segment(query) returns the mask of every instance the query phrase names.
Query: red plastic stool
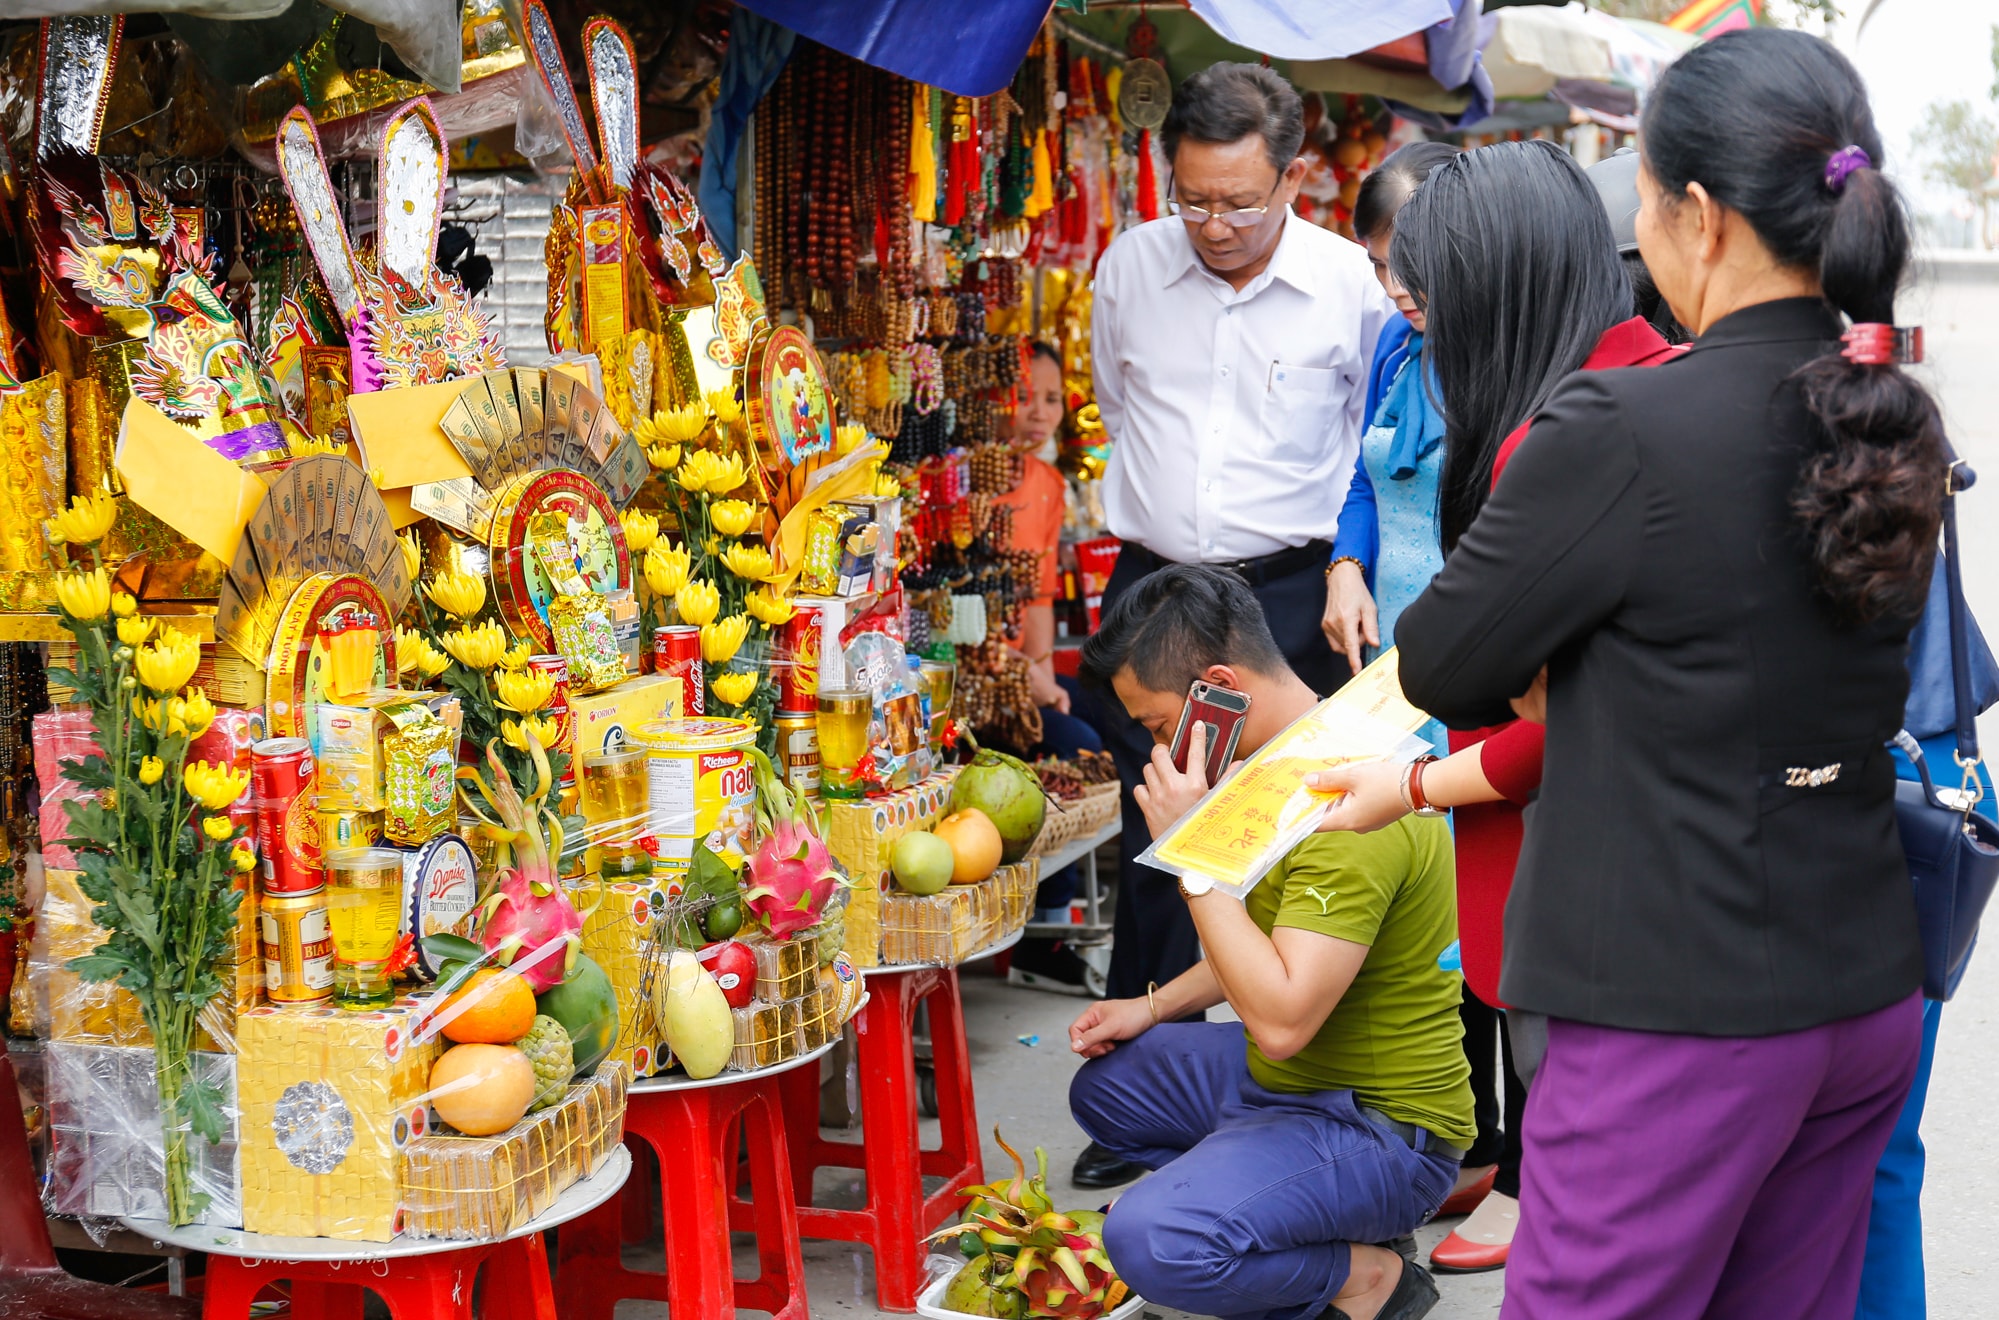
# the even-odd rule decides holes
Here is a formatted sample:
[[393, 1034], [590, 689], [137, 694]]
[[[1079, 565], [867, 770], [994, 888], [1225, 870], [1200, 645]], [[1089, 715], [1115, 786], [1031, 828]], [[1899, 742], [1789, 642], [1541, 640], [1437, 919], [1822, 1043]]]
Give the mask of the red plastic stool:
[[[637, 1083], [630, 1089], [625, 1124], [626, 1143], [643, 1142], [657, 1154], [667, 1256], [665, 1275], [625, 1268], [619, 1251], [626, 1224], [638, 1218], [614, 1200], [564, 1227], [558, 1240], [561, 1320], [612, 1320], [616, 1303], [627, 1298], [665, 1301], [676, 1320], [718, 1320], [741, 1308], [768, 1312], [778, 1320], [808, 1320], [798, 1216], [791, 1183], [778, 1076], [745, 1076], [740, 1080], [696, 1087], [685, 1082]], [[731, 1259], [731, 1205], [738, 1167], [739, 1131], [747, 1134], [752, 1203], [744, 1203], [736, 1227], [756, 1234], [761, 1273], [755, 1280], [736, 1280]], [[624, 1199], [651, 1194], [636, 1177], [626, 1184]], [[816, 1067], [799, 1070], [816, 1079]]]
[[[827, 1141], [820, 1134], [818, 1073], [812, 1068], [781, 1077], [801, 1232], [804, 1237], [851, 1241], [870, 1246], [874, 1255], [878, 1304], [884, 1311], [911, 1312], [924, 1280], [922, 1236], [963, 1208], [959, 1190], [983, 1182], [983, 1164], [957, 969], [915, 968], [871, 972], [867, 978], [868, 999], [855, 1021], [864, 1136], [861, 1144]], [[916, 1008], [927, 1000], [942, 1140], [937, 1150], [921, 1149], [912, 1029]], [[822, 1166], [864, 1170], [866, 1206], [858, 1211], [813, 1206], [813, 1175]], [[925, 1194], [923, 1177], [943, 1178], [943, 1186]]]
[[[541, 1235], [533, 1234], [501, 1242], [455, 1247], [421, 1255], [371, 1260], [325, 1261], [281, 1261], [210, 1255], [203, 1281], [203, 1320], [245, 1320], [258, 1294], [279, 1281], [289, 1281], [293, 1320], [362, 1320], [364, 1288], [381, 1296], [394, 1320], [472, 1320], [474, 1283], [482, 1264], [486, 1269], [478, 1320], [557, 1320], [546, 1252]], [[356, 1244], [359, 1257], [367, 1244]]]

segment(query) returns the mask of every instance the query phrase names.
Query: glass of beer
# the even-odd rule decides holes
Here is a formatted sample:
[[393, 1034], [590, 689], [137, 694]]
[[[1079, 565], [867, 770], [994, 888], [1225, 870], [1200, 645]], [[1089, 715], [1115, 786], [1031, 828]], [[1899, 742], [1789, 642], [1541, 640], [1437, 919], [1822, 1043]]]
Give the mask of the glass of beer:
[[360, 1011], [387, 1006], [395, 997], [387, 967], [400, 931], [404, 892], [403, 854], [391, 848], [364, 848], [330, 853], [325, 857], [327, 913], [333, 944], [334, 1003], [344, 1008]]
[[646, 748], [623, 746], [582, 758], [581, 810], [589, 824], [591, 847], [585, 858], [585, 867], [598, 873], [608, 882], [648, 875], [652, 868], [651, 858], [637, 842], [646, 833], [649, 805], [648, 755]]
[[822, 687], [817, 696], [821, 778], [820, 796], [831, 799], [859, 799], [866, 792], [859, 773], [869, 755], [869, 730], [872, 717], [872, 694], [864, 689], [831, 689]]

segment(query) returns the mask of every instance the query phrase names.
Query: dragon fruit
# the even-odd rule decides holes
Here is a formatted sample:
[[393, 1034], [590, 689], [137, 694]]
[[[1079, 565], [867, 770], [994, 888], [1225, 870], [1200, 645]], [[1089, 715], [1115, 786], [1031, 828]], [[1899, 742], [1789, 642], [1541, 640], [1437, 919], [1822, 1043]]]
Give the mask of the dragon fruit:
[[936, 1239], [974, 1235], [987, 1252], [973, 1260], [992, 1262], [982, 1274], [997, 1287], [1018, 1290], [1023, 1316], [1049, 1320], [1095, 1320], [1127, 1300], [1129, 1289], [1117, 1276], [1102, 1245], [1103, 1214], [1095, 1211], [1056, 1212], [1046, 1189], [1047, 1157], [1044, 1149], [1036, 1148], [1037, 1174], [1029, 1179], [1023, 1161], [995, 1130], [995, 1140], [1016, 1165], [1016, 1176], [1010, 1183], [966, 1188], [962, 1194], [970, 1198], [966, 1220], [932, 1235]]
[[[544, 807], [552, 783], [547, 760], [531, 730], [528, 735], [530, 754], [539, 778], [534, 791], [524, 800], [506, 772], [493, 742], [486, 749], [493, 780], [490, 787], [474, 768], [459, 769], [460, 799], [501, 841], [503, 862], [481, 896], [481, 944], [496, 964], [517, 967], [531, 990], [539, 995], [562, 983], [574, 970], [581, 951], [581, 930], [588, 911], [579, 913], [558, 881], [552, 858], [562, 853], [562, 828], [559, 816]], [[489, 818], [465, 787], [472, 784], [494, 814]], [[566, 946], [559, 956], [545, 947], [559, 943]], [[603, 898], [600, 878], [597, 902]]]
[[809, 805], [791, 791], [763, 753], [752, 750], [757, 792], [758, 834], [763, 840], [747, 861], [752, 887], [743, 895], [746, 907], [765, 922], [773, 938], [784, 939], [816, 925], [842, 876], [820, 836], [817, 821]]

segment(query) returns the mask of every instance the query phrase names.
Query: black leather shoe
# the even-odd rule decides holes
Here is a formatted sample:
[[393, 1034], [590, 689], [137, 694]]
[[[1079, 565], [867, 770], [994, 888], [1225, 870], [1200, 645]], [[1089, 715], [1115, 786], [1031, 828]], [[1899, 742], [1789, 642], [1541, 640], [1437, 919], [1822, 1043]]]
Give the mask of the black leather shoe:
[[1392, 1251], [1403, 1257], [1405, 1262], [1412, 1265], [1417, 1263], [1417, 1243], [1414, 1233], [1393, 1239], [1373, 1244]]
[[1136, 1179], [1145, 1171], [1141, 1165], [1120, 1158], [1099, 1144], [1092, 1141], [1076, 1159], [1072, 1172], [1073, 1185], [1086, 1188], [1109, 1188], [1123, 1185]]
[[[1421, 1320], [1439, 1303], [1440, 1295], [1436, 1283], [1428, 1271], [1419, 1265], [1405, 1261], [1395, 1288], [1372, 1320]], [[1346, 1312], [1334, 1305], [1328, 1305], [1319, 1320], [1352, 1320]]]

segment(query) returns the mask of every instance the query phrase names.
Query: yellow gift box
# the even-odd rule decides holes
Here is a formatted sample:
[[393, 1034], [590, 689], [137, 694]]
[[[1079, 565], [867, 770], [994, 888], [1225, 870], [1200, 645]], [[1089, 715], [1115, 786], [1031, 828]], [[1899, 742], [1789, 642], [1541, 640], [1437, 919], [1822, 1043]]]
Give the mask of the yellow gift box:
[[569, 700], [577, 754], [588, 760], [627, 744], [631, 729], [655, 720], [681, 718], [681, 683], [677, 678], [656, 674], [634, 678], [594, 693], [570, 693]]
[[388, 1242], [401, 1227], [401, 1168], [405, 1145], [428, 1125], [421, 1098], [441, 1047], [437, 1039], [417, 1040], [421, 1007], [407, 998], [383, 1010], [359, 1013], [331, 1008], [259, 1008], [238, 1018], [237, 1042], [244, 1228], [257, 1233]]
[[583, 952], [602, 967], [613, 985], [619, 1008], [619, 1036], [611, 1057], [624, 1061], [638, 1077], [649, 1076], [664, 1064], [662, 1039], [644, 985], [644, 967], [647, 936], [657, 913], [654, 904], [657, 887], [648, 882], [606, 882], [602, 902], [585, 921], [582, 932]]
[[912, 787], [860, 801], [826, 801], [826, 843], [831, 854], [846, 870], [852, 882], [846, 917], [845, 951], [858, 968], [881, 965], [881, 908], [883, 888], [894, 843], [909, 832], [929, 829], [947, 813], [957, 767], [945, 767]]

